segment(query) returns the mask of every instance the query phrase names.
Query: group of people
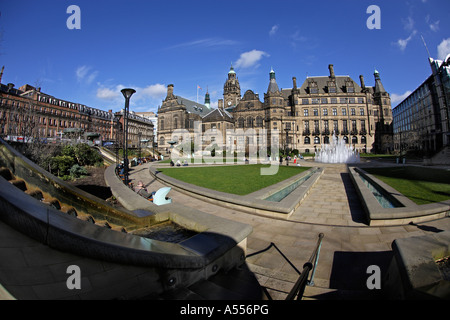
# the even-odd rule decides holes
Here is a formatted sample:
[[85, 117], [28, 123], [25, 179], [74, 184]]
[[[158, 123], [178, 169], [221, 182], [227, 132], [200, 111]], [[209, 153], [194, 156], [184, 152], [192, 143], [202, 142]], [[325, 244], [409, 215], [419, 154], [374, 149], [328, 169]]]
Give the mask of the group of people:
[[170, 162], [170, 166], [179, 166], [177, 167], [184, 166], [188, 166], [188, 164], [187, 160], [184, 160], [183, 164], [181, 164], [180, 160], [177, 160], [175, 164], [172, 159]]
[[[299, 162], [300, 159], [303, 159], [303, 156], [301, 155], [300, 154], [297, 158], [297, 155], [294, 155], [293, 161], [297, 166], [301, 166]], [[287, 156], [284, 160], [286, 160], [287, 157], [288, 162], [289, 161], [293, 159], [292, 158], [291, 156]], [[283, 162], [283, 157], [281, 155], [279, 160], [280, 164]]]

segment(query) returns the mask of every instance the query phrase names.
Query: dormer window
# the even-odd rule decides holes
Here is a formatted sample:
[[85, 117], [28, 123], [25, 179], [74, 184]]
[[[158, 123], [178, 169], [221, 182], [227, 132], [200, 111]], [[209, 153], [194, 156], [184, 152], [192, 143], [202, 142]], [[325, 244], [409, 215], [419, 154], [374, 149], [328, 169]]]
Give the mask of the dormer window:
[[345, 81], [345, 85], [347, 93], [352, 93], [356, 92], [354, 90], [354, 85], [353, 81], [349, 78]]
[[312, 94], [317, 94], [318, 92], [318, 86], [316, 81], [312, 80], [308, 83], [309, 93]]
[[327, 85], [328, 91], [328, 93], [335, 93], [337, 92], [336, 87], [336, 82], [334, 81], [328, 81]]

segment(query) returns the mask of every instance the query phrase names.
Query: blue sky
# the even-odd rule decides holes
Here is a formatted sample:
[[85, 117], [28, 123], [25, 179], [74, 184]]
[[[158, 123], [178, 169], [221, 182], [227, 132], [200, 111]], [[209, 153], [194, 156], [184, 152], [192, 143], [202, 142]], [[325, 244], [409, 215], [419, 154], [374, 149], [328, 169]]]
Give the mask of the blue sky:
[[[137, 111], [156, 111], [166, 93], [166, 85], [175, 84], [174, 93], [193, 100], [197, 100], [197, 86], [201, 87], [199, 94], [202, 103], [207, 87], [214, 107], [223, 94], [223, 85], [232, 62], [240, 81], [242, 94], [249, 89], [259, 93], [261, 100], [269, 85], [269, 71], [273, 67], [280, 88], [292, 88], [292, 77], [296, 76], [299, 86], [309, 76], [328, 76], [328, 65], [333, 63], [336, 75], [349, 75], [359, 83], [359, 75], [364, 74], [366, 85], [374, 85], [373, 73], [376, 68], [380, 73], [383, 84], [394, 100], [393, 106], [406, 94], [419, 86], [430, 74], [426, 51], [421, 36], [425, 38], [431, 57], [436, 58], [450, 52], [450, 8], [448, 0], [402, 0], [388, 1], [366, 0], [278, 1], [254, 0], [205, 1], [201, 0], [146, 1], [86, 0], [8, 1], [1, 0], [0, 5], [0, 65], [6, 65], [2, 83], [14, 83], [17, 87], [27, 83], [42, 87], [42, 91], [59, 98], [80, 103], [103, 110], [123, 108], [124, 100], [120, 92], [123, 87], [133, 87], [138, 92], [131, 98], [131, 109]], [[66, 12], [69, 5], [77, 5], [81, 11], [81, 29], [68, 29], [66, 23], [71, 14]], [[381, 29], [368, 29], [366, 23], [371, 14], [366, 12], [369, 5], [377, 5], [381, 12]]]

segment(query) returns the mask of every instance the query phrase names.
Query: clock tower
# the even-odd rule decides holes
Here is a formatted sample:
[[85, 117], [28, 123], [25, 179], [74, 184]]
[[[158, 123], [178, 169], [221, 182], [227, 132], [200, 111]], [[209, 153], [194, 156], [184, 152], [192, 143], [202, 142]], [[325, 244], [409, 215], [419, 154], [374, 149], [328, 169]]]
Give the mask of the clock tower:
[[230, 70], [228, 73], [228, 78], [225, 83], [224, 86], [223, 97], [224, 95], [224, 106], [226, 109], [235, 107], [238, 103], [241, 97], [240, 85], [233, 67], [231, 64]]

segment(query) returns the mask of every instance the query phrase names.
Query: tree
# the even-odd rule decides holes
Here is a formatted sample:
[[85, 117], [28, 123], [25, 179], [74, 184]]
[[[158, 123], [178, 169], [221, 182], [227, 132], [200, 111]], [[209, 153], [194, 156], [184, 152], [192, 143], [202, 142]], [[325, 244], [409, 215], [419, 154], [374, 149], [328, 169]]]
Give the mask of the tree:
[[69, 173], [69, 169], [73, 167], [72, 166], [76, 164], [75, 159], [70, 156], [62, 155], [58, 156], [56, 156], [52, 158], [51, 163], [51, 169], [57, 171], [57, 176], [63, 176], [68, 174]]

